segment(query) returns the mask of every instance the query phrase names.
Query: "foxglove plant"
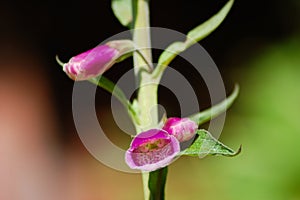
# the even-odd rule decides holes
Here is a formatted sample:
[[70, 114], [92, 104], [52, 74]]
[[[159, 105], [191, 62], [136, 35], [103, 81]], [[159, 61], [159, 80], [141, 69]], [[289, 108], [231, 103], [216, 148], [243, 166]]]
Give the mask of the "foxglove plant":
[[[159, 57], [157, 67], [153, 68], [151, 52], [149, 26], [149, 0], [112, 0], [112, 8], [116, 16], [123, 25], [131, 28], [133, 35], [132, 40], [115, 40], [94, 48], [71, 58], [68, 63], [63, 63], [58, 60], [59, 64], [63, 67], [63, 71], [72, 79], [76, 81], [87, 80], [99, 86], [112, 93], [126, 107], [135, 127], [137, 132], [124, 156], [127, 164], [131, 169], [141, 170], [143, 179], [144, 189], [144, 199], [159, 200], [164, 199], [164, 190], [167, 174], [167, 167], [175, 160], [181, 156], [191, 156], [212, 155], [235, 156], [240, 152], [241, 148], [236, 151], [234, 151], [217, 140], [207, 131], [203, 129], [198, 129], [199, 126], [226, 111], [232, 104], [238, 95], [239, 87], [237, 86], [228, 98], [208, 109], [185, 118], [173, 117], [167, 119], [163, 119], [161, 124], [158, 120], [157, 99], [157, 89], [162, 76], [169, 63], [180, 53], [207, 36], [219, 26], [227, 15], [233, 4], [233, 0], [229, 0], [221, 10], [207, 21], [188, 32], [186, 40], [183, 42], [177, 41], [168, 46]], [[137, 98], [132, 102], [128, 100], [122, 90], [116, 86], [102, 75], [116, 63], [133, 55], [135, 76], [140, 86], [138, 89]], [[189, 146], [181, 150], [181, 143], [190, 141]], [[149, 108], [156, 108], [151, 110], [151, 116]]]

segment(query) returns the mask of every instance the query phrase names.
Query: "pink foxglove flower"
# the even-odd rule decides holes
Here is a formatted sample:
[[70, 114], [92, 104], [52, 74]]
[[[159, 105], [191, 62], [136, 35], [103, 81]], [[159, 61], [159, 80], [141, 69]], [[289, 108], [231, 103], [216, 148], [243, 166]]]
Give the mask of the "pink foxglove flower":
[[187, 118], [177, 118], [175, 117], [167, 119], [162, 129], [166, 131], [177, 138], [179, 142], [182, 142], [187, 141], [194, 137], [195, 134], [198, 128], [198, 125], [193, 121]]
[[130, 147], [127, 151], [125, 156], [125, 160], [129, 167], [133, 169], [138, 169], [144, 171], [154, 171], [158, 169], [166, 166], [170, 164], [178, 153], [180, 152], [180, 148], [179, 141], [173, 136], [168, 134], [166, 131], [158, 129], [151, 129], [141, 133], [136, 136], [133, 140]]
[[130, 53], [134, 50], [134, 46], [132, 41], [128, 40], [114, 40], [116, 41], [111, 41], [103, 45], [98, 46], [85, 52], [71, 58], [68, 63], [63, 64], [63, 69], [70, 78], [74, 80], [85, 80], [96, 77], [102, 74], [107, 70], [122, 56]]

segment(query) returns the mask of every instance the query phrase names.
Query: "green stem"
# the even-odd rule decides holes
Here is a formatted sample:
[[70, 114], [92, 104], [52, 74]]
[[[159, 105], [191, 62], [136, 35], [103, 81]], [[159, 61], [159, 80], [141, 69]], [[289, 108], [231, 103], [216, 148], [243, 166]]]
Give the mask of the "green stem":
[[[149, 0], [133, 0], [133, 12], [134, 16], [133, 29], [133, 40], [140, 53], [144, 56], [145, 59], [141, 58], [136, 51], [133, 55], [135, 75], [137, 83], [139, 84], [139, 88], [137, 96], [138, 103], [140, 112], [139, 115], [140, 121], [140, 125], [136, 125], [137, 133], [157, 126], [158, 120], [157, 97], [157, 93], [158, 83], [157, 79], [153, 79], [148, 68], [149, 62], [152, 66], [151, 43], [150, 35], [149, 12]], [[149, 173], [143, 172], [142, 176], [143, 180], [144, 192], [144, 199], [149, 200], [150, 194], [148, 187]]]
[[164, 200], [165, 198], [164, 190], [166, 182], [166, 180], [168, 169], [169, 168], [166, 167], [162, 168], [152, 172], [150, 172], [149, 181], [150, 196], [150, 200]]
[[[158, 121], [157, 98], [158, 79], [154, 79], [151, 73], [149, 73], [149, 62], [152, 67], [151, 44], [149, 26], [149, 0], [133, 0], [134, 14], [134, 21], [133, 40], [137, 48], [139, 53], [134, 52], [133, 56], [134, 60], [134, 68], [136, 80], [139, 86], [138, 97], [137, 96], [140, 111], [139, 115], [141, 120], [141, 125], [137, 128], [139, 132], [157, 126]], [[143, 57], [139, 56], [141, 53]]]
[[150, 192], [148, 188], [149, 177], [149, 173], [147, 172], [142, 172], [142, 178], [143, 186], [144, 196], [144, 200], [149, 200], [150, 196]]

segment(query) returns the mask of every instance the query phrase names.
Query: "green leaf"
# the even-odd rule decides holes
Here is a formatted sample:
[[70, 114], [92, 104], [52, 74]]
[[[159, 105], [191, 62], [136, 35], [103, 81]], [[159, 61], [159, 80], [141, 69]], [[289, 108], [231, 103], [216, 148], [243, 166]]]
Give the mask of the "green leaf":
[[186, 44], [182, 42], [175, 42], [168, 46], [165, 50], [160, 56], [158, 61], [158, 65], [161, 66], [167, 66], [179, 53], [184, 51], [186, 48]]
[[123, 26], [125, 26], [130, 27], [133, 19], [132, 8], [132, 0], [112, 0], [112, 5], [111, 3], [112, 9], [115, 15]]
[[108, 79], [103, 76], [97, 76], [99, 77], [89, 79], [89, 81], [95, 84], [109, 92], [117, 98], [123, 105], [128, 106], [130, 104], [129, 101], [121, 89], [118, 87], [112, 82]]
[[221, 10], [216, 14], [208, 20], [202, 24], [198, 26], [189, 32], [187, 35], [188, 40], [186, 42], [187, 46], [189, 46], [201, 40], [207, 36], [215, 30], [223, 21], [229, 12], [233, 4], [234, 0], [229, 0]]
[[215, 155], [230, 156], [230, 157], [238, 155], [241, 151], [241, 145], [240, 148], [236, 151], [235, 151], [223, 144], [213, 137], [208, 131], [204, 130], [199, 130], [197, 131], [198, 137], [191, 146], [186, 149], [180, 153], [180, 155], [193, 156], [197, 156], [202, 157], [206, 155]]
[[132, 105], [122, 90], [112, 82], [108, 79], [103, 76], [97, 76], [99, 77], [89, 79], [90, 82], [104, 89], [110, 93], [118, 99], [124, 106], [128, 111], [128, 112], [134, 123], [135, 124], [140, 124], [140, 119], [139, 121], [138, 113], [136, 110], [136, 106], [137, 105], [133, 106]]
[[160, 56], [158, 61], [158, 65], [153, 74], [154, 77], [158, 77], [161, 76], [164, 70], [176, 56], [180, 53], [184, 51], [192, 45], [198, 42], [203, 39], [216, 29], [222, 22], [225, 18], [230, 10], [234, 1], [235, 0], [229, 0], [225, 5], [219, 12], [202, 24], [191, 30], [187, 35], [187, 39], [183, 42], [178, 42], [180, 41], [175, 42], [168, 46], [165, 50]]
[[163, 168], [162, 168], [152, 172], [150, 172], [148, 185], [150, 192], [150, 200], [164, 200], [165, 194], [164, 190], [165, 190], [166, 179], [167, 175], [168, 169], [169, 168], [165, 167]]
[[194, 121], [199, 125], [209, 121], [214, 118], [226, 111], [233, 103], [237, 97], [239, 92], [239, 86], [237, 85], [235, 85], [234, 89], [231, 95], [221, 102], [213, 106], [212, 107], [201, 112], [188, 117], [189, 118]]

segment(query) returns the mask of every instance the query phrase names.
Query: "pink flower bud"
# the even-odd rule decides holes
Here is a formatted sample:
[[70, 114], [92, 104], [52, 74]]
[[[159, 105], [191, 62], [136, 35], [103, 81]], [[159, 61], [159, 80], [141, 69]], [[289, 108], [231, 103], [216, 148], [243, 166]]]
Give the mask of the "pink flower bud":
[[187, 141], [194, 137], [195, 134], [198, 128], [198, 125], [193, 121], [187, 118], [180, 118], [172, 117], [174, 118], [169, 118], [165, 123], [163, 128], [162, 129], [166, 131], [170, 134], [174, 136], [181, 142]]
[[178, 140], [173, 136], [168, 134], [166, 131], [158, 129], [152, 129], [147, 131], [146, 131], [139, 134], [134, 138], [129, 149], [126, 152], [125, 156], [125, 160], [129, 167], [133, 169], [138, 169], [144, 171], [154, 171], [160, 168], [164, 167], [168, 165], [172, 162], [174, 158], [180, 151], [180, 146]]
[[134, 47], [133, 42], [129, 40], [114, 40], [116, 41], [111, 41], [103, 45], [100, 45], [92, 49], [71, 58], [68, 63], [63, 64], [63, 69], [70, 78], [74, 80], [85, 80], [96, 77], [102, 74], [112, 66], [116, 62], [118, 58], [133, 51]]

